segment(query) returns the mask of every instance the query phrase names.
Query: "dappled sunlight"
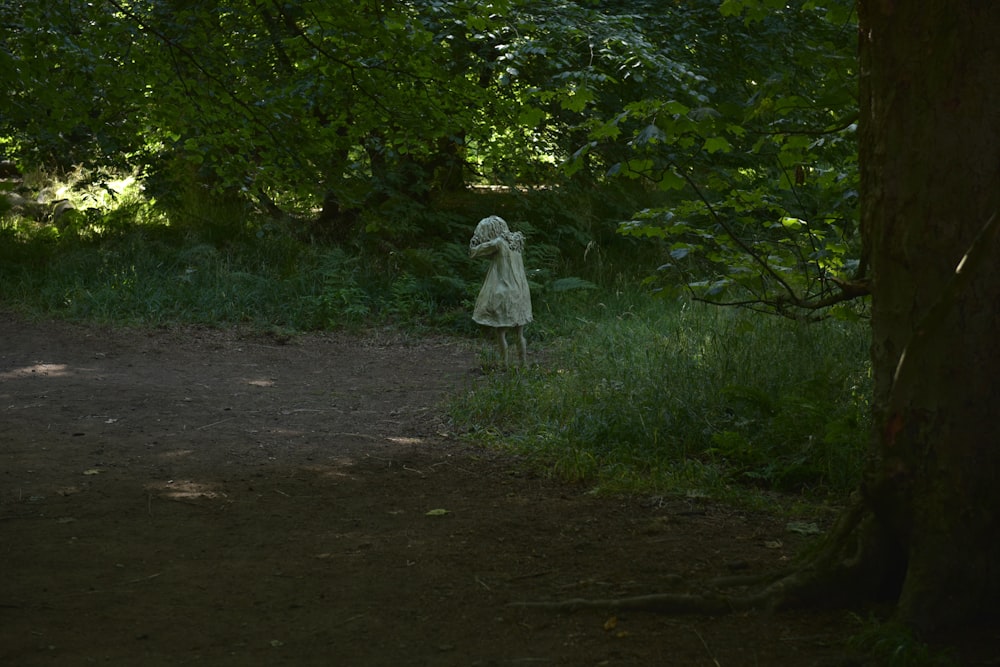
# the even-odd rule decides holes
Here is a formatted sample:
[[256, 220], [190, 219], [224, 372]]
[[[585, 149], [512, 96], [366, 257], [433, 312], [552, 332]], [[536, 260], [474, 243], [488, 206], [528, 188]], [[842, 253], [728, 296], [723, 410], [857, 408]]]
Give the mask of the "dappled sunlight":
[[204, 498], [209, 499], [229, 497], [223, 492], [216, 489], [211, 485], [189, 480], [169, 480], [161, 482], [146, 484], [145, 489], [149, 492], [176, 499]]
[[339, 466], [343, 468], [353, 468], [356, 464], [356, 459], [351, 457], [343, 456], [334, 456], [330, 458], [332, 465]]
[[36, 363], [36, 364], [25, 366], [1, 373], [0, 374], [0, 380], [7, 380], [30, 377], [46, 376], [47, 377], [65, 377], [73, 374], [68, 365], [64, 364]]
[[159, 453], [160, 458], [176, 460], [186, 458], [194, 454], [194, 450], [190, 449], [180, 449]]
[[311, 473], [322, 479], [337, 479], [341, 480], [354, 478], [349, 469], [354, 467], [355, 461], [348, 459], [338, 459], [331, 465], [314, 465], [302, 466], [302, 469]]
[[392, 436], [385, 439], [395, 444], [410, 445], [415, 445], [424, 444], [425, 438], [413, 437]]

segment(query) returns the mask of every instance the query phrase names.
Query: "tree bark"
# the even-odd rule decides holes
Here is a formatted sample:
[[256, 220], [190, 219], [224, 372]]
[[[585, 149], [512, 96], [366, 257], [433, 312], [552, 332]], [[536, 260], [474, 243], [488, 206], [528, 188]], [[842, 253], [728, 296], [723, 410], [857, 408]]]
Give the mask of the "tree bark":
[[997, 270], [1000, 185], [1000, 4], [984, 0], [859, 0], [860, 15], [862, 232], [872, 272], [872, 357], [875, 388], [872, 457], [863, 491], [882, 538], [892, 545], [899, 588], [898, 617], [911, 625], [930, 630], [968, 622], [994, 605], [1000, 589], [1000, 355], [996, 350], [1000, 321], [1000, 274]]
[[[606, 601], [567, 600], [542, 606], [563, 610], [595, 605], [618, 609], [662, 610], [671, 613], [716, 613], [720, 609], [844, 605], [870, 601], [896, 601], [896, 620], [925, 632], [970, 626], [994, 614], [1000, 591], [1000, 354], [997, 341], [1000, 326], [1000, 96], [1000, 3], [984, 0], [859, 0], [861, 223], [864, 246], [863, 263], [871, 267], [872, 307], [873, 423], [869, 461], [863, 485], [819, 549], [799, 565], [768, 580], [764, 588], [737, 595], [661, 594]], [[736, 581], [713, 588], [745, 585]]]

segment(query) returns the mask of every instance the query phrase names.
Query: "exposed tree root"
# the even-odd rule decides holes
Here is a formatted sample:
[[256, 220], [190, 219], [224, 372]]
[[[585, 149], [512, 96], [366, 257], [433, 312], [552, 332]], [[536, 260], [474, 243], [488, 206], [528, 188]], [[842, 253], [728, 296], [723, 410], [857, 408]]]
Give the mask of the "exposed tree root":
[[[707, 591], [695, 593], [667, 593], [603, 599], [585, 599], [579, 598], [551, 601], [530, 601], [510, 603], [514, 606], [562, 612], [571, 612], [586, 609], [601, 609], [615, 611], [630, 610], [679, 615], [683, 614], [718, 615], [751, 610], [773, 610], [812, 604], [827, 606], [833, 603], [846, 603], [849, 597], [860, 598], [871, 593], [873, 579], [881, 580], [886, 566], [884, 550], [872, 547], [877, 532], [873, 528], [874, 519], [862, 500], [857, 500], [841, 516], [827, 537], [822, 548], [807, 561], [795, 568], [753, 576], [722, 577], [706, 583]], [[719, 589], [748, 588], [739, 594], [722, 594]]]
[[548, 602], [512, 602], [512, 606], [535, 608], [553, 611], [570, 612], [586, 609], [593, 609], [645, 611], [672, 614], [694, 614], [717, 615], [752, 608], [752, 598], [689, 594], [652, 594], [622, 598], [600, 599], [583, 599], [579, 598]]

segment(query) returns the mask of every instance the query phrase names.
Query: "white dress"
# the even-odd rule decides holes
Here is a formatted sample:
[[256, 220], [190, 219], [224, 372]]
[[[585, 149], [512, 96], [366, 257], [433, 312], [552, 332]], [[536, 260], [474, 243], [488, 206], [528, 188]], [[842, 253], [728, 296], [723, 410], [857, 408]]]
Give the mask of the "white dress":
[[494, 327], [510, 327], [526, 325], [532, 321], [532, 312], [530, 292], [526, 276], [521, 252], [513, 249], [502, 236], [475, 246], [470, 249], [470, 257], [490, 257], [492, 261], [473, 311], [473, 320], [479, 324]]

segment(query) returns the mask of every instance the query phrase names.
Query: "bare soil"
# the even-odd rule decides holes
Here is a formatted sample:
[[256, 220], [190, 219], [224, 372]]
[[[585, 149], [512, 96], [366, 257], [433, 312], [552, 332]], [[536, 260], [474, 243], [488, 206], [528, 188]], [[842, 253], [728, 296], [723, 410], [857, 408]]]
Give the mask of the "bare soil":
[[844, 640], [860, 628], [846, 611], [678, 617], [593, 610], [563, 613], [510, 606], [521, 601], [615, 596], [674, 590], [680, 581], [781, 567], [808, 538], [787, 530], [787, 520], [688, 498], [600, 497], [532, 472], [512, 457], [469, 446], [453, 433], [441, 405], [449, 393], [472, 388], [482, 373], [471, 344], [441, 339], [410, 339], [388, 334], [281, 337], [205, 329], [123, 330], [0, 317], [0, 665], [361, 665], [365, 666], [580, 665], [855, 665]]

